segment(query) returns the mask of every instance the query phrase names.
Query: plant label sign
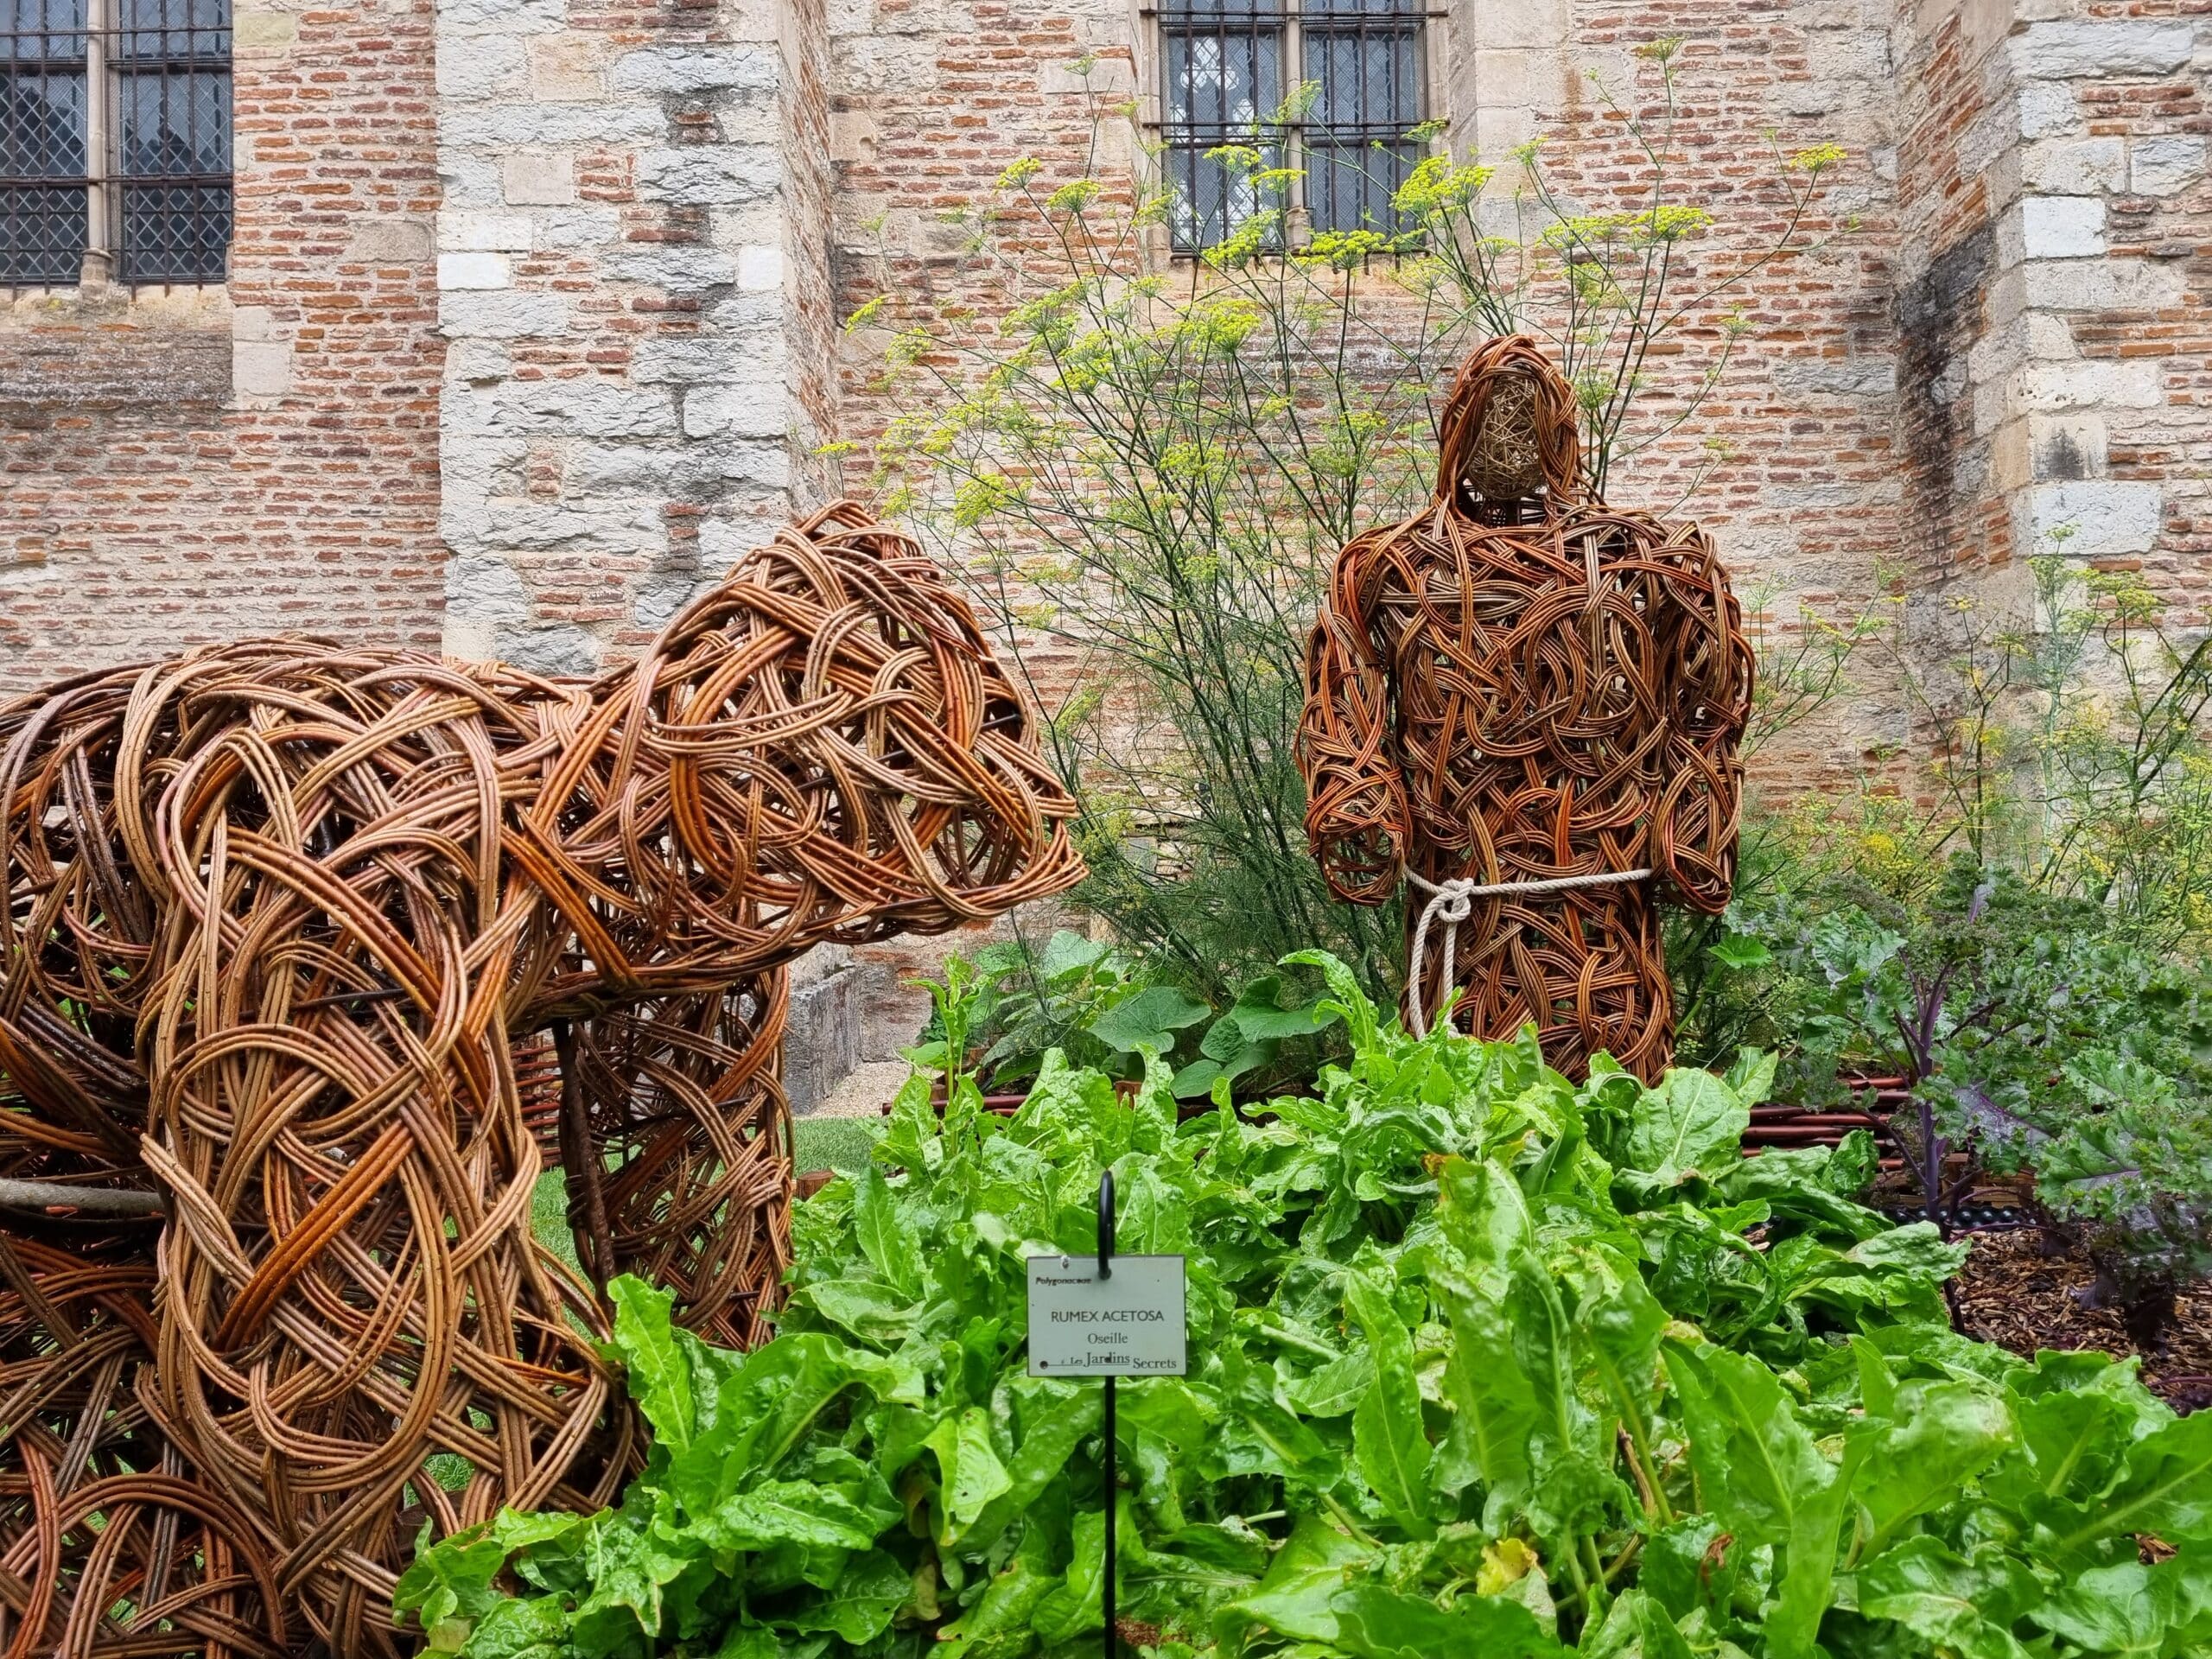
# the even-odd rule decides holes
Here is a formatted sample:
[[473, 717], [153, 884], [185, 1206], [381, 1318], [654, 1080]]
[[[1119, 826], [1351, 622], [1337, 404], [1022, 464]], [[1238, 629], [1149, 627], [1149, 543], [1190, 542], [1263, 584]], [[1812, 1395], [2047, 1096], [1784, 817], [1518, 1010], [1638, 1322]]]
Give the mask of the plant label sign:
[[1068, 1378], [1186, 1375], [1185, 1258], [1170, 1255], [1113, 1255], [1108, 1276], [1101, 1276], [1095, 1257], [1077, 1254], [1027, 1258], [1028, 1375]]

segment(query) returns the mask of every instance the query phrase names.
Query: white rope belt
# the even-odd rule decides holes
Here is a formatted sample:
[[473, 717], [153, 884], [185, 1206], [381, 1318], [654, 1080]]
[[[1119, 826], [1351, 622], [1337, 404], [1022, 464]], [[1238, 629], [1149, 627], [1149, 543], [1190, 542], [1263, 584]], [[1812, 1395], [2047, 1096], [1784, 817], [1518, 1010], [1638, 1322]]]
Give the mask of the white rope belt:
[[1416, 922], [1409, 968], [1409, 1017], [1415, 1037], [1426, 1035], [1427, 1018], [1423, 987], [1426, 938], [1432, 921], [1441, 920], [1446, 928], [1442, 955], [1443, 978], [1447, 988], [1453, 982], [1458, 927], [1471, 916], [1474, 899], [1501, 895], [1527, 897], [1634, 881], [1650, 876], [1652, 870], [1643, 868], [1623, 872], [1600, 872], [1554, 878], [1479, 885], [1464, 877], [1434, 884], [1408, 869], [1404, 880], [1429, 895]]

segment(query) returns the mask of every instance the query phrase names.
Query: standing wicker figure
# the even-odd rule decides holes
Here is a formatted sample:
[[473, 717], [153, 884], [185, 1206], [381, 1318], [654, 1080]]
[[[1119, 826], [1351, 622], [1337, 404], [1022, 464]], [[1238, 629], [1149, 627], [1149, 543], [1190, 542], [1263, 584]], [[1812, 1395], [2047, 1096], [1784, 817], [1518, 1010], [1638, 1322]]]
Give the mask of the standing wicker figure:
[[1742, 778], [1736, 750], [1750, 708], [1753, 662], [1725, 571], [1698, 528], [1611, 508], [1582, 494], [1573, 390], [1528, 337], [1487, 342], [1462, 365], [1441, 421], [1440, 479], [1431, 503], [1413, 518], [1357, 537], [1343, 550], [1311, 643], [1300, 753], [1311, 792], [1306, 830], [1332, 892], [1350, 903], [1383, 904], [1403, 879], [1409, 884], [1407, 1018], [1419, 1030], [1455, 990], [1454, 1023], [1483, 1038], [1505, 1038], [1533, 1022], [1551, 1065], [1578, 1077], [1599, 1051], [1652, 1081], [1672, 1059], [1672, 1004], [1654, 904], [1669, 901], [1716, 913], [1731, 896]]
[[[632, 1269], [672, 1286], [685, 1324], [726, 1344], [758, 1341], [788, 1260], [789, 1132], [776, 1065], [788, 962], [816, 944], [945, 929], [1065, 888], [1081, 874], [1065, 827], [1073, 808], [1039, 758], [1027, 709], [961, 601], [912, 542], [840, 503], [756, 550], [667, 626], [639, 662], [588, 683], [296, 639], [252, 641], [67, 683], [0, 710], [0, 1174], [74, 1208], [0, 1215], [0, 1653], [286, 1655], [313, 1639], [342, 1656], [396, 1651], [390, 1597], [422, 1525], [444, 1535], [512, 1506], [595, 1510], [642, 1457], [639, 1428], [599, 1349], [607, 1278]], [[557, 1073], [558, 1137], [586, 1282], [535, 1243], [530, 1212], [543, 1160], [524, 1081]]]

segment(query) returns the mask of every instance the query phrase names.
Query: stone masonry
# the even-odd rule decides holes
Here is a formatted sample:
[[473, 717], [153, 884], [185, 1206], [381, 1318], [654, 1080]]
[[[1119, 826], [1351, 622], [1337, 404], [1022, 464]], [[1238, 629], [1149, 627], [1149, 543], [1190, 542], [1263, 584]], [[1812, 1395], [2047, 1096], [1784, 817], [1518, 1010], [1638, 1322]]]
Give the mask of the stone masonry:
[[2063, 14], [2017, 26], [2004, 43], [2011, 108], [2018, 127], [2018, 194], [1999, 216], [1989, 332], [1988, 410], [1977, 387], [1977, 416], [1996, 423], [1994, 484], [2004, 494], [2016, 544], [2041, 545], [2061, 525], [2073, 529], [2067, 553], [2113, 567], [2143, 567], [2158, 586], [2202, 613], [2212, 589], [2212, 192], [2205, 183], [2212, 48], [2202, 6], [2145, 6], [2083, 16]]
[[2013, 5], [1929, 6], [1914, 84], [1923, 95], [1909, 141], [1909, 234], [1902, 239], [1899, 325], [1916, 385], [1904, 413], [1916, 516], [1934, 531], [1913, 553], [1931, 589], [1967, 572], [2018, 571], [2023, 556], [2057, 546], [2106, 568], [2148, 569], [2159, 586], [2201, 612], [2207, 583], [2202, 517], [2212, 416], [2204, 405], [2207, 206], [2204, 73], [2212, 61], [2199, 7], [2087, 8], [2019, 0]]
[[438, 17], [440, 321], [449, 345], [440, 428], [446, 571], [445, 648], [461, 657], [499, 656], [543, 672], [583, 674], [649, 639], [701, 587], [809, 497], [806, 458], [821, 442], [828, 322], [824, 213], [819, 6], [751, 0], [734, 5], [567, 4], [554, 0], [444, 0]]

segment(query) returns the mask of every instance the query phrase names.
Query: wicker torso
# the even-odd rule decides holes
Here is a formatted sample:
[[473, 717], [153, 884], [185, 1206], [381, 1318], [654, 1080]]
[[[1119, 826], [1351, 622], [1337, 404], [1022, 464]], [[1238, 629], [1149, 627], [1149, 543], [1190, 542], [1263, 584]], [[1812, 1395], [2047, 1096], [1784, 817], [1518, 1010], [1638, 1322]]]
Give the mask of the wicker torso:
[[[1732, 876], [1738, 773], [1733, 748], [1750, 702], [1750, 662], [1736, 605], [1709, 543], [1698, 529], [1575, 498], [1571, 427], [1563, 459], [1552, 429], [1566, 388], [1524, 342], [1504, 341], [1470, 362], [1455, 395], [1463, 434], [1478, 429], [1481, 393], [1506, 374], [1534, 387], [1542, 485], [1526, 504], [1490, 512], [1451, 488], [1414, 519], [1357, 538], [1344, 550], [1314, 642], [1303, 741], [1316, 849], [1340, 897], [1379, 903], [1405, 869], [1433, 884], [1464, 878], [1484, 886], [1649, 868], [1653, 877], [1559, 893], [1480, 896], [1459, 929], [1447, 981], [1443, 932], [1431, 928], [1420, 973], [1424, 1018], [1456, 987], [1455, 1023], [1481, 1036], [1506, 1037], [1533, 1020], [1552, 1064], [1577, 1076], [1600, 1049], [1641, 1075], [1656, 1077], [1671, 1056], [1671, 1008], [1654, 900], [1724, 906]], [[1409, 933], [1421, 906], [1409, 894]]]

